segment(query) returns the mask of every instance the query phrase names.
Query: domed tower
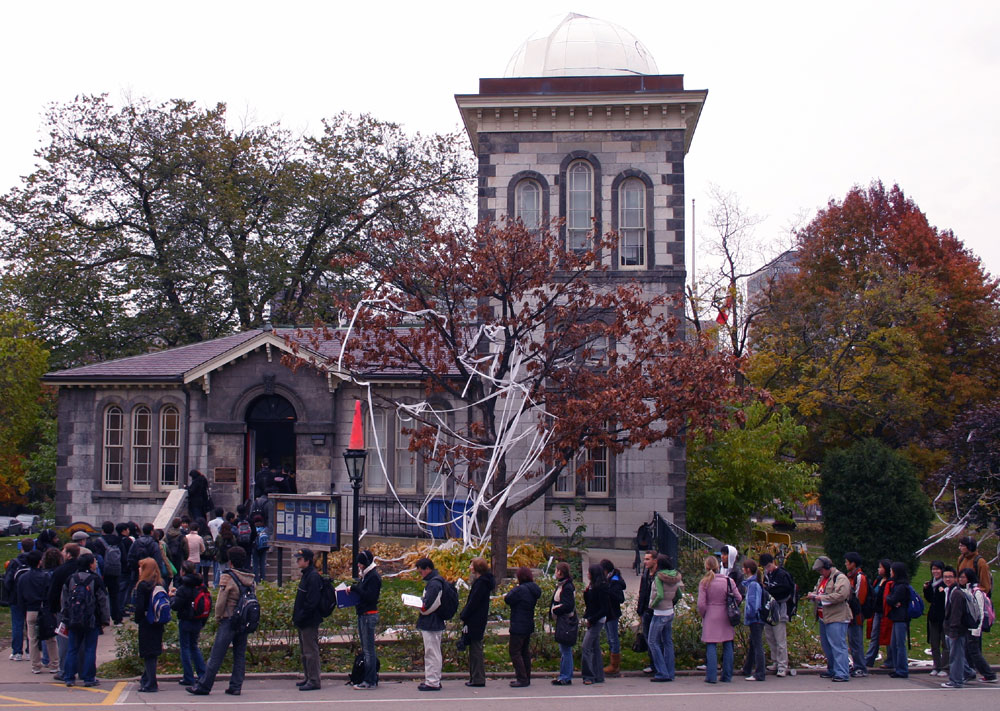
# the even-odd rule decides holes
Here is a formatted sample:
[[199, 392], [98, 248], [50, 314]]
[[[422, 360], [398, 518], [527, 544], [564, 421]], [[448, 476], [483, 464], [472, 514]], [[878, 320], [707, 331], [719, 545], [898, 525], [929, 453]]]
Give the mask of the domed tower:
[[[649, 296], [682, 293], [685, 277], [684, 218], [684, 162], [708, 91], [684, 90], [683, 75], [659, 74], [655, 60], [639, 39], [617, 24], [573, 13], [526, 40], [510, 59], [503, 78], [480, 78], [479, 93], [455, 96], [479, 163], [478, 219], [494, 221], [507, 214], [533, 225], [557, 217], [564, 219], [563, 234], [569, 249], [585, 249], [596, 225], [597, 233], [617, 232], [617, 244], [600, 255], [608, 270], [593, 276], [611, 283], [638, 281]], [[683, 446], [664, 443], [641, 452], [630, 451], [608, 463], [607, 490], [595, 492], [580, 483], [562, 494], [587, 497], [589, 536], [621, 541], [630, 537], [652, 509], [684, 525], [685, 472]], [[607, 509], [606, 525], [597, 519], [604, 505]], [[547, 509], [558, 503], [554, 492], [546, 501]]]

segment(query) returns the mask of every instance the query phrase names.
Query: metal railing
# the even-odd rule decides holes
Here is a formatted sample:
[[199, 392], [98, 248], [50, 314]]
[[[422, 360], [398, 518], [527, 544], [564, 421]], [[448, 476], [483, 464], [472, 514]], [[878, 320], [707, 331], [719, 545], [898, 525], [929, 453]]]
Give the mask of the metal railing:
[[657, 513], [654, 513], [654, 531], [656, 530], [658, 522], [661, 522], [669, 528], [677, 537], [679, 545], [685, 549], [695, 551], [712, 550], [712, 545], [678, 525], [664, 518]]
[[[446, 538], [462, 536], [462, 520], [454, 521], [465, 512], [465, 501], [439, 498], [426, 499], [420, 496], [401, 496], [397, 498], [390, 495], [362, 495], [359, 499], [361, 526], [371, 535], [399, 537], [423, 537]], [[427, 525], [420, 524], [416, 519], [427, 522]]]

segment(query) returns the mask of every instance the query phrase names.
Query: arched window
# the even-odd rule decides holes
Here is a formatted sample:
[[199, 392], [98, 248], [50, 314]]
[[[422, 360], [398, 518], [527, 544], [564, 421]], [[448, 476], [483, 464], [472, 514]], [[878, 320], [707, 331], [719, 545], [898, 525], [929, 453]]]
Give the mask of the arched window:
[[620, 184], [618, 200], [619, 264], [620, 268], [639, 268], [646, 266], [646, 188], [642, 181], [636, 178], [629, 178]]
[[567, 209], [566, 213], [567, 249], [576, 252], [584, 252], [593, 247], [590, 234], [593, 229], [594, 205], [594, 183], [592, 166], [586, 161], [579, 160], [570, 164], [567, 170]]
[[103, 475], [103, 488], [111, 490], [120, 490], [123, 484], [124, 462], [124, 418], [122, 409], [117, 406], [111, 406], [105, 411], [104, 420]]
[[533, 230], [538, 229], [541, 225], [543, 215], [542, 206], [542, 200], [543, 190], [536, 180], [525, 179], [518, 182], [515, 191], [515, 217], [521, 219], [526, 228]]
[[392, 463], [388, 458], [388, 433], [386, 427], [386, 410], [379, 408], [374, 408], [366, 420], [366, 443], [368, 451], [366, 462], [367, 473], [365, 479], [365, 488], [368, 493], [386, 493], [386, 471], [391, 469]]
[[164, 489], [175, 488], [179, 485], [180, 477], [180, 418], [179, 411], [174, 406], [167, 406], [160, 411], [160, 434], [159, 438], [160, 460], [160, 487]]
[[417, 425], [416, 421], [409, 417], [404, 418], [399, 414], [396, 418], [395, 443], [395, 489], [401, 493], [415, 493], [417, 469], [416, 462], [416, 453], [409, 451], [410, 435], [402, 430], [416, 429]]
[[131, 454], [132, 474], [132, 490], [149, 490], [151, 483], [152, 459], [151, 454], [152, 436], [152, 419], [150, 409], [145, 406], [140, 406], [133, 409], [132, 428], [132, 450]]

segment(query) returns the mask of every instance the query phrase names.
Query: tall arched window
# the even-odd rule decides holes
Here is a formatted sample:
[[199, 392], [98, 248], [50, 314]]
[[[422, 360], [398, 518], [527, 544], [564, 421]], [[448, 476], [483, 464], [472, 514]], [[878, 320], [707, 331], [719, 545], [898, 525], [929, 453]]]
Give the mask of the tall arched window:
[[146, 490], [150, 488], [151, 482], [152, 459], [151, 454], [152, 436], [152, 419], [150, 409], [145, 406], [139, 406], [133, 410], [132, 429], [132, 450], [131, 454], [132, 474], [132, 490]]
[[388, 458], [388, 434], [386, 426], [386, 410], [379, 408], [373, 408], [366, 423], [368, 456], [366, 460], [367, 474], [365, 478], [365, 488], [368, 493], [386, 493], [386, 470], [391, 471], [392, 463]]
[[168, 406], [160, 411], [160, 434], [159, 439], [160, 461], [160, 487], [164, 489], [175, 488], [179, 485], [180, 477], [180, 415], [176, 407]]
[[567, 185], [566, 189], [567, 203], [566, 219], [567, 241], [567, 249], [577, 252], [583, 252], [593, 247], [589, 234], [593, 230], [594, 191], [593, 168], [588, 162], [580, 160], [571, 163], [567, 170]]
[[521, 219], [526, 228], [535, 230], [540, 227], [542, 220], [542, 188], [535, 180], [529, 179], [520, 180], [515, 189], [515, 217]]
[[120, 490], [123, 484], [124, 464], [124, 418], [122, 409], [117, 406], [111, 406], [105, 411], [104, 420], [103, 475], [103, 488], [111, 490]]
[[636, 178], [628, 178], [619, 187], [618, 214], [619, 250], [619, 266], [623, 268], [637, 268], [646, 266], [646, 188], [642, 181]]
[[417, 424], [412, 418], [397, 416], [395, 434], [395, 489], [401, 493], [416, 493], [416, 477], [417, 473], [416, 458], [416, 453], [409, 451], [410, 435], [402, 430], [416, 429]]

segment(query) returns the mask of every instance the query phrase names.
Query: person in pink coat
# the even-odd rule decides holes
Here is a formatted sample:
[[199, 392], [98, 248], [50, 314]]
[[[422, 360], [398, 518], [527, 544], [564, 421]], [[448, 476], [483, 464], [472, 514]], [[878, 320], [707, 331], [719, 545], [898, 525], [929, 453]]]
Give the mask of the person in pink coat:
[[734, 662], [734, 652], [733, 648], [734, 628], [729, 622], [726, 607], [727, 593], [734, 594], [738, 603], [743, 599], [738, 586], [727, 576], [719, 574], [719, 562], [713, 555], [705, 559], [705, 567], [706, 573], [699, 585], [697, 607], [703, 623], [701, 639], [706, 645], [706, 682], [714, 684], [717, 680], [717, 644], [723, 644], [722, 666], [722, 682], [727, 683], [732, 681]]

